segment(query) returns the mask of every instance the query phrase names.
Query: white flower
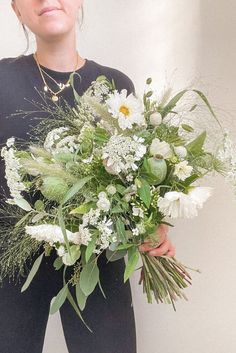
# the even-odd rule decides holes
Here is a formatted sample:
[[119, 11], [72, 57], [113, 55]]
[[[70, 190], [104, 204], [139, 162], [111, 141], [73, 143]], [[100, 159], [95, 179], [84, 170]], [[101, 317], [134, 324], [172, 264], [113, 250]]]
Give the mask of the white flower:
[[191, 188], [188, 194], [193, 201], [197, 204], [197, 207], [202, 208], [204, 203], [212, 194], [213, 188], [209, 187], [194, 187], [192, 188]]
[[177, 176], [180, 180], [184, 181], [186, 178], [190, 177], [192, 172], [193, 168], [192, 166], [189, 166], [187, 161], [181, 161], [181, 162], [175, 165], [175, 169], [173, 174]]
[[143, 110], [142, 101], [135, 97], [132, 93], [127, 96], [127, 89], [122, 89], [120, 94], [117, 90], [107, 96], [109, 97], [106, 101], [108, 106], [108, 110], [112, 115], [116, 119], [118, 119], [118, 124], [122, 130], [128, 129], [132, 129], [134, 123], [140, 126], [145, 125], [145, 121], [144, 117], [142, 113]]
[[99, 210], [107, 212], [109, 211], [111, 204], [108, 198], [107, 199], [107, 194], [104, 192], [100, 192], [98, 195], [99, 199], [96, 204]]
[[134, 216], [139, 216], [137, 217], [143, 218], [144, 216], [143, 210], [142, 209], [137, 207], [133, 207], [132, 210], [132, 212]]
[[150, 116], [150, 124], [154, 126], [157, 126], [161, 124], [162, 122], [162, 117], [160, 113], [159, 112], [155, 112], [156, 113], [152, 113]]
[[89, 225], [90, 224], [96, 226], [98, 222], [99, 216], [100, 218], [101, 211], [98, 209], [90, 209], [90, 211], [83, 215], [82, 220], [83, 224], [82, 222], [83, 227], [85, 227]]
[[13, 137], [9, 138], [8, 138], [6, 142], [7, 147], [9, 148], [13, 146], [14, 146], [15, 140], [15, 138]]
[[160, 155], [165, 159], [171, 158], [173, 154], [170, 145], [166, 142], [164, 141], [160, 141], [158, 138], [154, 138], [150, 146], [150, 154], [154, 156], [156, 155]]
[[10, 204], [11, 201], [13, 205], [15, 199], [22, 199], [22, 197], [21, 192], [25, 190], [25, 186], [21, 181], [21, 176], [19, 172], [22, 167], [20, 163], [20, 159], [15, 156], [15, 151], [13, 147], [14, 143], [14, 138], [11, 138], [7, 140], [6, 145], [9, 147], [3, 147], [1, 150], [1, 156], [4, 160], [5, 164], [5, 179], [6, 177], [8, 188], [9, 186], [10, 194], [13, 199], [12, 201], [8, 200]]
[[184, 159], [187, 155], [187, 149], [183, 146], [177, 146], [173, 148], [175, 149], [174, 150], [176, 154], [180, 159]]
[[205, 187], [195, 187], [187, 194], [180, 192], [175, 191], [167, 192], [163, 197], [159, 197], [157, 202], [157, 206], [159, 207], [160, 212], [172, 218], [192, 218], [198, 215], [198, 209], [202, 208], [203, 204], [208, 198], [211, 194], [211, 188]]
[[66, 127], [59, 127], [61, 128], [56, 128], [52, 130], [48, 133], [44, 142], [44, 148], [49, 152], [54, 155], [58, 153], [64, 152], [65, 153], [73, 153], [78, 149], [80, 145], [78, 142], [78, 137], [76, 136], [65, 136], [65, 133], [70, 129]]
[[128, 174], [126, 177], [126, 179], [128, 182], [132, 182], [134, 178], [132, 174]]
[[129, 172], [129, 170], [135, 170], [139, 167], [135, 163], [143, 157], [146, 152], [146, 147], [147, 146], [143, 145], [144, 140], [134, 135], [133, 137], [118, 135], [113, 135], [107, 143], [103, 148], [102, 153], [103, 162], [108, 173], [114, 174], [118, 174], [121, 172]]
[[139, 234], [139, 229], [138, 228], [134, 228], [133, 230], [132, 228], [132, 232], [134, 236], [138, 236]]
[[91, 241], [92, 237], [92, 236], [88, 228], [83, 226], [84, 225], [80, 225], [79, 228], [79, 233], [81, 244], [82, 244], [87, 246], [90, 241]]
[[62, 245], [60, 245], [58, 249], [57, 247], [57, 252], [58, 256], [62, 257], [65, 253], [66, 251], [65, 252], [65, 247]]
[[146, 231], [145, 227], [143, 223], [138, 223], [136, 226], [139, 232], [139, 234], [144, 234]]
[[116, 189], [115, 186], [111, 185], [108, 185], [106, 188], [107, 192], [111, 195], [114, 195], [116, 193]]
[[[62, 244], [64, 244], [65, 243], [63, 234], [60, 226], [51, 224], [40, 224], [42, 225], [29, 226], [25, 226], [25, 230], [27, 234], [31, 236], [33, 238], [39, 241], [44, 241], [48, 242], [52, 245], [54, 243], [58, 242]], [[75, 244], [80, 244], [80, 241], [78, 232], [74, 233], [66, 229], [66, 233], [69, 241]]]

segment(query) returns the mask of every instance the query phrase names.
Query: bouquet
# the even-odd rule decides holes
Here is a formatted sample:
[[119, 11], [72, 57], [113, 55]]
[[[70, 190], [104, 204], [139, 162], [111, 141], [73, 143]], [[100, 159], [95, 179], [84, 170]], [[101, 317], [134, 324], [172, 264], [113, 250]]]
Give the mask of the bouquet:
[[[148, 78], [142, 100], [132, 93], [127, 96], [127, 89], [117, 91], [114, 81], [110, 81], [104, 76], [99, 76], [81, 97], [74, 88], [72, 75], [71, 80], [76, 102], [74, 108], [67, 105], [63, 108], [56, 103], [53, 107], [45, 106], [45, 111], [54, 115], [57, 119], [45, 119], [35, 127], [34, 135], [39, 137], [37, 142], [26, 144], [26, 148], [18, 147], [14, 137], [8, 139], [1, 151], [6, 166], [5, 173], [11, 196], [0, 211], [4, 221], [1, 227], [1, 246], [4, 250], [0, 258], [1, 278], [24, 273], [25, 262], [40, 251], [21, 290], [26, 290], [35, 276], [44, 257], [56, 252], [57, 256], [53, 265], [56, 271], [63, 267], [63, 287], [51, 303], [50, 314], [56, 312], [67, 298], [86, 326], [81, 313], [85, 307], [87, 298], [98, 284], [102, 292], [97, 263], [98, 258], [104, 251], [108, 261], [115, 261], [127, 256], [123, 282], [128, 281], [141, 259], [141, 282], [149, 303], [153, 301], [173, 304], [179, 298], [185, 298], [183, 290], [191, 281], [187, 268], [176, 259], [168, 256], [154, 257], [139, 251], [139, 246], [148, 239], [154, 247], [158, 245], [158, 225], [165, 224], [172, 226], [172, 219], [184, 217], [189, 218], [195, 217], [212, 192], [212, 188], [199, 185], [199, 180], [213, 172], [220, 173], [232, 181], [236, 164], [233, 158], [233, 148], [228, 135], [221, 126], [206, 97], [201, 91], [185, 89], [170, 98], [167, 91], [160, 100], [153, 98], [154, 92], [151, 88], [152, 79]], [[205, 125], [187, 121], [176, 108], [189, 92], [195, 95], [204, 105], [214, 121], [214, 129], [209, 128], [209, 121], [204, 114]], [[192, 98], [185, 115], [196, 113], [200, 105]], [[69, 266], [72, 270], [71, 278], [66, 279], [66, 271]], [[70, 291], [73, 285], [77, 291], [75, 299]], [[14, 219], [13, 224], [6, 223], [7, 215]], [[217, 135], [217, 140], [211, 137], [213, 130]]]

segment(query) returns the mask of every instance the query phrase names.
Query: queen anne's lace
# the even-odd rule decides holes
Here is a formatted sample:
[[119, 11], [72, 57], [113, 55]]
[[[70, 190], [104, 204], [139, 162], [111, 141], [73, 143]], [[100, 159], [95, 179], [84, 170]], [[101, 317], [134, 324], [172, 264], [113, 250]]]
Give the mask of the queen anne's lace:
[[113, 135], [103, 149], [102, 156], [104, 160], [107, 171], [113, 174], [125, 173], [126, 174], [131, 170], [136, 170], [138, 167], [136, 163], [138, 161], [143, 157], [146, 152], [146, 146], [143, 144], [144, 140], [143, 138], [139, 138], [134, 135], [133, 137], [118, 135]]

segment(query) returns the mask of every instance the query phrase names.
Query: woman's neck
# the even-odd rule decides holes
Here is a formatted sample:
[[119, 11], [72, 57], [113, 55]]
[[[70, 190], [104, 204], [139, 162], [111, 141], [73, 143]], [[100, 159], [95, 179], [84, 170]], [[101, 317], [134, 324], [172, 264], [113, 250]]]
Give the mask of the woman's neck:
[[40, 38], [36, 38], [37, 48], [37, 57], [39, 64], [52, 70], [62, 72], [71, 72], [78, 69], [84, 65], [85, 61], [79, 54], [76, 48], [76, 42], [75, 37], [72, 33], [72, 36], [48, 42], [43, 40]]

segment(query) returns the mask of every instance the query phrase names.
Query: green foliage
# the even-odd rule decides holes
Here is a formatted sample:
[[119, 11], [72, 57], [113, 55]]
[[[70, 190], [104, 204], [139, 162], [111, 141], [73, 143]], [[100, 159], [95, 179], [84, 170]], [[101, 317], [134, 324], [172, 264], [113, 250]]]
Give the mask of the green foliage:
[[189, 153], [195, 156], [197, 156], [202, 153], [203, 149], [203, 147], [206, 137], [206, 130], [199, 135], [192, 141], [186, 145], [186, 147]]
[[32, 281], [38, 270], [42, 261], [44, 254], [43, 252], [35, 261], [31, 269], [26, 281], [21, 289], [21, 292], [25, 291], [28, 287]]
[[65, 301], [67, 297], [68, 293], [68, 284], [65, 284], [61, 290], [59, 291], [57, 295], [54, 299], [51, 305], [50, 309], [50, 313], [51, 315], [57, 312], [63, 304]]
[[139, 252], [137, 251], [135, 251], [129, 258], [125, 268], [124, 277], [124, 283], [128, 280], [134, 271], [138, 262], [139, 258]]
[[124, 244], [127, 242], [125, 229], [124, 222], [120, 219], [122, 218], [117, 218], [116, 223], [116, 230], [120, 241]]
[[82, 270], [80, 275], [80, 279], [79, 284], [82, 291], [86, 296], [88, 296], [92, 293], [96, 286], [98, 282], [99, 278], [99, 268], [98, 268], [96, 260], [95, 261], [93, 257], [91, 260], [91, 261], [86, 264], [85, 265]]
[[149, 208], [151, 201], [151, 195], [150, 186], [148, 182], [144, 179], [139, 179], [140, 183], [141, 181], [141, 185], [142, 186], [138, 187], [138, 192], [139, 196], [146, 206], [148, 208]]

